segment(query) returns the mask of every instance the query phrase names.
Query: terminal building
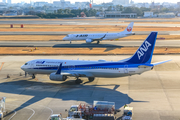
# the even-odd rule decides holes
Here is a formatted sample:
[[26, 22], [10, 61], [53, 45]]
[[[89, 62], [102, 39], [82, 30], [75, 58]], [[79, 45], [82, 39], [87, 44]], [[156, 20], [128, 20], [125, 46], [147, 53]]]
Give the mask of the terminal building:
[[144, 12], [144, 17], [154, 17], [153, 12], [149, 11], [145, 11], [147, 12]]
[[173, 13], [165, 13], [153, 14], [153, 12], [149, 11], [145, 12], [144, 13], [144, 18], [153, 18], [151, 17], [156, 18], [174, 18], [175, 16], [175, 14]]
[[173, 13], [161, 13], [157, 15], [159, 18], [174, 18], [175, 16], [175, 14]]
[[106, 11], [104, 15], [106, 19], [107, 18], [137, 18], [137, 13], [123, 13], [120, 11]]

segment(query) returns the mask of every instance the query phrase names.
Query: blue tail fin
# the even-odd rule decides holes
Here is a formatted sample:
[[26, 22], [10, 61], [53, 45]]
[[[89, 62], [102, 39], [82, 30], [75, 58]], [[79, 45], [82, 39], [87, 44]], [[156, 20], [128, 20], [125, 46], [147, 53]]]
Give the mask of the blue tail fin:
[[156, 41], [156, 39], [158, 32], [151, 32], [149, 36], [147, 38], [142, 44], [133, 56], [128, 60], [127, 61], [127, 62], [132, 63], [138, 64], [143, 63], [151, 63], [151, 61], [155, 45]]

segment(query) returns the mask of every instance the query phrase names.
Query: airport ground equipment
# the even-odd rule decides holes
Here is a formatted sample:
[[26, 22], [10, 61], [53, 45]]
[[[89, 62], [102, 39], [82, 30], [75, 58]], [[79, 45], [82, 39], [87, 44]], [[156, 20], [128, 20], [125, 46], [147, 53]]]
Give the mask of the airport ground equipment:
[[83, 120], [85, 119], [75, 118], [69, 117], [65, 118], [64, 117], [63, 119], [61, 114], [53, 114], [52, 116], [51, 114], [50, 120]]
[[128, 106], [124, 108], [124, 114], [123, 112], [122, 120], [132, 120], [133, 111], [133, 107], [130, 107]]
[[93, 105], [86, 104], [82, 103], [79, 105], [72, 105], [69, 111], [68, 112], [68, 117], [78, 118], [82, 118], [88, 120], [114, 120], [115, 107], [115, 103], [114, 102], [102, 101], [95, 101], [94, 100]]
[[62, 115], [60, 114], [52, 114], [50, 118], [50, 120], [62, 120]]
[[5, 101], [6, 97], [2, 97], [0, 100], [0, 120], [2, 120], [5, 112]]

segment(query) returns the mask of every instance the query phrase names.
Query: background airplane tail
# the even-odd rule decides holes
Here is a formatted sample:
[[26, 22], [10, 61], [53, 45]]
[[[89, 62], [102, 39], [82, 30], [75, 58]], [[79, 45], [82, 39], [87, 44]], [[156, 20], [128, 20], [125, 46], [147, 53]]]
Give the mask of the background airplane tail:
[[130, 34], [132, 33], [134, 22], [131, 22], [123, 32], [123, 33]]
[[151, 32], [151, 33], [147, 38], [142, 44], [131, 58], [127, 60], [127, 62], [137, 64], [145, 63], [149, 63], [150, 65], [152, 57], [155, 45], [158, 32]]

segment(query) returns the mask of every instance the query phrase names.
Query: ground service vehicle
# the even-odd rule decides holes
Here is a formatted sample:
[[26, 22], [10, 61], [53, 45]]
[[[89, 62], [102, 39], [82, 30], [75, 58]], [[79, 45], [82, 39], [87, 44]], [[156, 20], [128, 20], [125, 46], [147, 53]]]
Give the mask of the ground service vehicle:
[[124, 110], [123, 117], [122, 115], [122, 120], [132, 120], [133, 111], [133, 107], [125, 107]]
[[82, 118], [87, 120], [92, 119], [92, 120], [95, 119], [101, 120], [109, 118], [108, 120], [114, 120], [115, 107], [115, 103], [114, 102], [102, 101], [95, 101], [94, 100], [93, 105], [86, 104], [82, 103], [79, 105], [72, 105], [69, 111], [68, 112], [68, 117], [78, 118]]

